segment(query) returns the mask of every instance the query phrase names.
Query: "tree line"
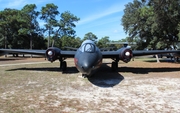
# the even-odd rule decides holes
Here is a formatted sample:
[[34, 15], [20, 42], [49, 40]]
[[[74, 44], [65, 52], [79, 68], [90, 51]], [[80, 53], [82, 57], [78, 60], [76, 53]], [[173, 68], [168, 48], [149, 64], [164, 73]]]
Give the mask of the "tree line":
[[128, 39], [132, 41], [136, 41], [138, 46], [136, 47], [139, 49], [147, 48], [158, 49], [168, 48], [168, 46], [172, 45], [176, 45], [180, 38], [180, 0], [134, 0], [134, 1], [125, 5], [124, 14], [122, 18], [122, 24], [126, 33], [129, 35]]
[[[77, 37], [76, 35], [76, 31], [73, 29], [77, 26], [76, 25], [75, 23], [79, 21], [81, 19], [79, 18], [68, 11], [66, 11], [60, 14], [58, 10], [58, 6], [57, 6], [52, 3], [53, 4], [47, 4], [41, 8], [41, 11], [36, 11], [36, 7], [37, 8], [35, 4], [28, 4], [24, 6], [21, 10], [6, 8], [2, 11], [0, 11], [0, 48], [8, 48], [29, 49], [45, 49], [52, 46], [55, 46], [60, 48], [65, 47], [73, 47], [78, 48], [84, 40], [89, 39], [93, 40], [100, 48], [110, 46], [105, 43], [110, 42], [110, 41], [108, 36], [102, 37], [99, 41], [97, 36], [91, 32], [86, 33], [83, 38]], [[44, 24], [44, 26], [40, 25], [40, 22]]]
[[[75, 23], [79, 21], [81, 19], [79, 18], [68, 11], [66, 11], [60, 14], [58, 10], [58, 6], [57, 6], [53, 4], [45, 4], [47, 5], [43, 7], [42, 6], [41, 11], [36, 11], [36, 7], [37, 8], [35, 4], [29, 4], [24, 6], [21, 10], [7, 8], [2, 11], [0, 11], [0, 48], [9, 48], [36, 49], [45, 49], [51, 46], [62, 47], [68, 46], [71, 47], [79, 47], [83, 40], [90, 39], [97, 43], [97, 41], [98, 37], [94, 34], [91, 32], [86, 33], [83, 39], [79, 38], [81, 37], [76, 37], [76, 31], [73, 29], [77, 26], [76, 25]], [[39, 21], [44, 23], [44, 27], [40, 25]], [[100, 40], [100, 46], [104, 45]], [[108, 39], [109, 41], [109, 36]]]
[[[81, 19], [79, 18], [68, 11], [61, 13], [58, 11], [58, 7], [52, 3], [50, 4], [46, 4], [46, 6], [43, 6], [40, 11], [35, 10], [37, 8], [35, 4], [28, 4], [24, 6], [21, 10], [6, 8], [2, 11], [0, 11], [0, 48], [11, 48], [34, 49], [46, 49], [47, 47], [54, 46], [61, 48], [66, 46], [75, 47], [79, 47], [82, 42], [86, 39], [90, 39], [94, 41], [101, 48], [111, 47], [118, 48], [123, 45], [109, 45], [106, 43], [114, 41], [111, 41], [108, 36], [102, 37], [98, 40], [97, 36], [91, 32], [86, 33], [83, 38], [76, 36], [76, 31], [73, 29], [76, 27], [76, 23]], [[167, 48], [171, 45], [175, 45], [179, 41], [180, 33], [180, 1], [178, 0], [135, 0], [125, 5], [124, 14], [121, 20], [121, 23], [125, 31], [129, 36], [118, 41], [123, 42], [136, 42], [135, 49], [142, 49], [146, 48], [153, 49], [162, 49]], [[41, 25], [43, 22], [44, 26]]]
[[[58, 10], [58, 6], [57, 6], [53, 4], [45, 4], [47, 5], [43, 7], [42, 6], [41, 11], [36, 11], [36, 7], [37, 8], [35, 4], [29, 4], [24, 6], [21, 10], [6, 8], [2, 11], [0, 11], [0, 48], [13, 48], [40, 49], [44, 49], [53, 45], [57, 39], [66, 37], [70, 39], [75, 37], [75, 32], [74, 27], [76, 27], [75, 22], [79, 21], [80, 19], [79, 18], [68, 11], [66, 11], [60, 14]], [[39, 21], [45, 24], [44, 25], [44, 26], [39, 25]], [[58, 18], [60, 19], [55, 19]]]

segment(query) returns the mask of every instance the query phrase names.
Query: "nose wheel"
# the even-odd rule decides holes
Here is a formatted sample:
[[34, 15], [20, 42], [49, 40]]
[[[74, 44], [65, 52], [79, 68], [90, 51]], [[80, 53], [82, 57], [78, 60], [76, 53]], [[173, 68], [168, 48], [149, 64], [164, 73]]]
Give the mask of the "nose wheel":
[[86, 74], [82, 74], [82, 77], [87, 78], [92, 76]]
[[86, 74], [82, 74], [82, 77], [86, 78], [88, 76]]

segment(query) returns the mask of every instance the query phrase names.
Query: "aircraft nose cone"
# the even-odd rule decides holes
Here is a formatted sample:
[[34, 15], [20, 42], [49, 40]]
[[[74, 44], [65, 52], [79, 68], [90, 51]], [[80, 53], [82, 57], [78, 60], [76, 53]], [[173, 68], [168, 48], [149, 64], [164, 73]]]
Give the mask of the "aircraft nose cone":
[[82, 74], [91, 75], [94, 73], [97, 68], [96, 67], [98, 63], [99, 58], [100, 60], [100, 55], [97, 53], [83, 53], [78, 56], [75, 56], [76, 59], [78, 59], [77, 65], [76, 66], [77, 68]]
[[89, 74], [91, 72], [92, 66], [91, 62], [84, 62], [84, 65], [81, 66], [82, 70], [84, 74]]

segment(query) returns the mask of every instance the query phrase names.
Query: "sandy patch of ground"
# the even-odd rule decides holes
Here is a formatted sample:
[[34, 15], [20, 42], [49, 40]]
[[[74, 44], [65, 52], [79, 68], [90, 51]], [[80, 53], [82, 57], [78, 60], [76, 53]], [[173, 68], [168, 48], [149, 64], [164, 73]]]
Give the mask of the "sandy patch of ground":
[[[44, 113], [55, 112], [72, 113], [76, 112], [81, 113], [87, 112], [88, 113], [101, 113], [134, 112], [180, 112], [180, 100], [179, 96], [180, 92], [180, 64], [176, 63], [165, 62], [159, 63], [148, 61], [144, 62], [145, 60], [138, 59], [132, 62], [127, 63], [119, 63], [119, 69], [115, 72], [111, 72], [110, 65], [111, 60], [104, 59], [104, 63], [105, 63], [96, 75], [89, 79], [81, 77], [81, 73], [77, 72], [74, 66], [73, 59], [69, 59], [67, 63], [68, 65], [68, 71], [63, 74], [58, 70], [59, 62], [52, 63], [36, 64], [28, 64], [12, 66], [0, 67], [0, 113], [7, 112], [27, 112]], [[41, 58], [41, 60], [34, 59], [3, 61], [4, 63], [7, 62], [14, 64], [19, 62], [30, 62], [39, 61], [41, 62], [45, 59]]]

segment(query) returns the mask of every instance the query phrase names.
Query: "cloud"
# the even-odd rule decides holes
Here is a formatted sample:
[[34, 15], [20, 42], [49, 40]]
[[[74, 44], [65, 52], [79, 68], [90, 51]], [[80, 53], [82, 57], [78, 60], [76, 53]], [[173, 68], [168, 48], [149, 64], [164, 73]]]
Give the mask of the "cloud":
[[119, 31], [116, 29], [112, 32], [117, 33]]
[[8, 0], [6, 5], [5, 6], [5, 7], [10, 8], [18, 8], [23, 6], [28, 3], [27, 0]]
[[97, 12], [94, 14], [90, 15], [87, 17], [83, 19], [78, 22], [78, 25], [85, 24], [85, 23], [93, 21], [101, 18], [115, 13], [123, 11], [124, 7], [124, 6], [121, 5], [123, 4], [117, 4], [115, 5], [114, 5], [105, 10], [101, 12]]
[[36, 5], [46, 2], [51, 1], [49, 0], [37, 0], [39, 1], [35, 0], [5, 0], [7, 1], [2, 1], [0, 5], [1, 8], [0, 9], [9, 8], [14, 8], [19, 9], [23, 8], [26, 4], [36, 4]]

